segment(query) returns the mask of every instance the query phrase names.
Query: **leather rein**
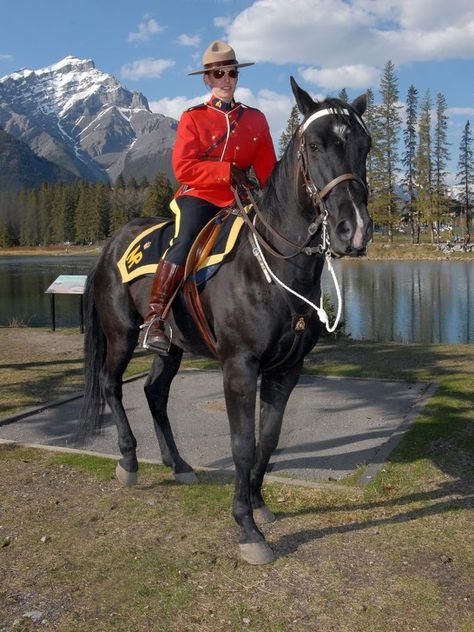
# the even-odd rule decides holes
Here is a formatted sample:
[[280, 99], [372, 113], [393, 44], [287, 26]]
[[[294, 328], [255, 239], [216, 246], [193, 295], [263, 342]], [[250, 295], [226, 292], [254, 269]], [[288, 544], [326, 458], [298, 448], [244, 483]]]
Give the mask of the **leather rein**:
[[[297, 156], [298, 162], [298, 170], [296, 176], [298, 182], [298, 173], [301, 173], [304, 188], [313, 206], [317, 211], [316, 215], [308, 227], [308, 235], [304, 242], [300, 244], [288, 239], [273, 228], [263, 215], [250, 190], [246, 186], [244, 188], [255, 213], [256, 218], [268, 231], [274, 237], [295, 251], [291, 254], [284, 255], [273, 248], [260, 234], [244, 209], [238, 191], [238, 187], [231, 187], [235, 198], [239, 213], [243, 218], [254, 237], [264, 249], [279, 259], [290, 259], [302, 253], [307, 255], [324, 254], [330, 250], [329, 234], [327, 228], [327, 222], [329, 213], [325, 201], [330, 192], [338, 185], [343, 182], [353, 180], [359, 182], [367, 192], [367, 186], [360, 177], [352, 173], [342, 174], [334, 178], [321, 189], [317, 188], [310, 175], [308, 165], [308, 150], [306, 144], [305, 132], [309, 125], [316, 119], [326, 115], [334, 115], [338, 112], [330, 107], [314, 113], [304, 122], [300, 126], [297, 132], [300, 138]], [[323, 226], [323, 243], [315, 247], [309, 245], [322, 224]], [[368, 135], [367, 129], [361, 118], [355, 115], [358, 122], [363, 128]], [[343, 113], [349, 115], [349, 111], [344, 108]]]

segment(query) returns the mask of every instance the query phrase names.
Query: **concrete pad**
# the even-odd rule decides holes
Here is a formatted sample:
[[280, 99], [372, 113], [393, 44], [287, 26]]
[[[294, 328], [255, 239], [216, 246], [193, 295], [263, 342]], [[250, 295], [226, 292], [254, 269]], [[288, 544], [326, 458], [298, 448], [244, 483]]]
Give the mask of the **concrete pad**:
[[[337, 481], [353, 473], [359, 465], [368, 465], [359, 482], [366, 483], [377, 472], [410, 423], [418, 414], [435, 389], [436, 385], [366, 379], [323, 377], [303, 375], [290, 398], [285, 415], [279, 446], [270, 463], [270, 473], [303, 481]], [[233, 469], [228, 425], [222, 388], [222, 374], [218, 371], [182, 370], [173, 381], [168, 411], [177, 444], [183, 457], [194, 467], [229, 470]], [[17, 415], [11, 419], [0, 419], [0, 439], [47, 446], [72, 447], [72, 441], [83, 397], [78, 398], [38, 411], [27, 411], [27, 416]], [[145, 377], [124, 383], [124, 405], [138, 443], [138, 458], [160, 462], [161, 458], [153, 427], [153, 423], [143, 391]], [[112, 422], [110, 412], [106, 411], [103, 434], [84, 447], [98, 453], [119, 456], [115, 427]]]

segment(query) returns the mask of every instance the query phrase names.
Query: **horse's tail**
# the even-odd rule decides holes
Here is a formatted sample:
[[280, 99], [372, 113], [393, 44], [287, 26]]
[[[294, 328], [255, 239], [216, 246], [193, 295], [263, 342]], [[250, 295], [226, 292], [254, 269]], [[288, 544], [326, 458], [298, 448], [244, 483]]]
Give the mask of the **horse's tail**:
[[85, 316], [84, 322], [85, 326], [84, 351], [84, 375], [85, 379], [84, 396], [78, 429], [76, 435], [77, 440], [82, 443], [88, 440], [94, 434], [100, 432], [105, 401], [103, 393], [102, 380], [102, 371], [105, 361], [107, 349], [105, 336], [99, 318], [95, 302], [94, 291], [95, 267], [87, 277], [84, 296]]

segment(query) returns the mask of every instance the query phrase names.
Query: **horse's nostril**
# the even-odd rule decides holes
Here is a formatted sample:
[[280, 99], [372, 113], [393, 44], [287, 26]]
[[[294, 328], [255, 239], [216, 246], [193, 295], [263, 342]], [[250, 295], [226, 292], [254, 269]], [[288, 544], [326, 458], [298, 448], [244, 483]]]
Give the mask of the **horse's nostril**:
[[344, 241], [350, 241], [353, 232], [351, 223], [347, 220], [339, 222], [337, 229], [337, 234], [340, 239]]

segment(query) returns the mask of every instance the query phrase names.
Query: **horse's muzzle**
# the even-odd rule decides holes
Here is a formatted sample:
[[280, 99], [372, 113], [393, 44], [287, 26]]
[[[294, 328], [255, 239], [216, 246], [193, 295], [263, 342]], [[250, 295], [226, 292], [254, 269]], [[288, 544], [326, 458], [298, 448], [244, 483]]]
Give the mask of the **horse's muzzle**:
[[373, 221], [368, 217], [364, 222], [354, 222], [347, 219], [340, 221], [337, 225], [331, 240], [331, 249], [333, 254], [337, 257], [349, 256], [352, 257], [359, 257], [365, 255], [367, 250], [367, 246], [372, 237], [373, 231]]

